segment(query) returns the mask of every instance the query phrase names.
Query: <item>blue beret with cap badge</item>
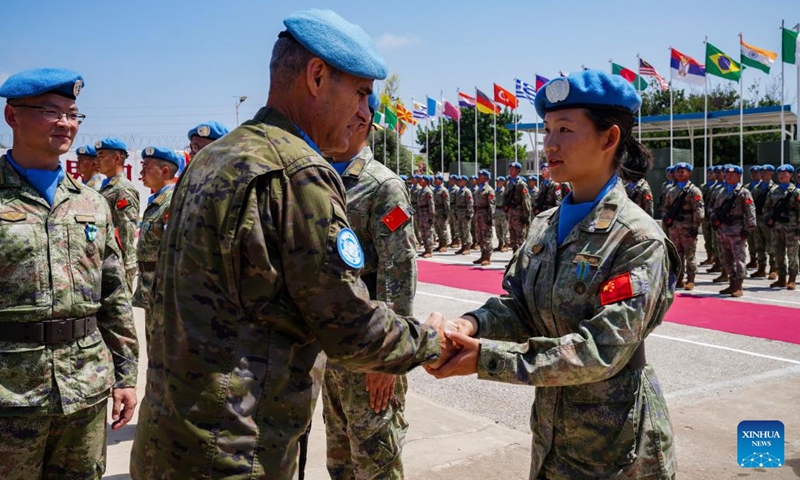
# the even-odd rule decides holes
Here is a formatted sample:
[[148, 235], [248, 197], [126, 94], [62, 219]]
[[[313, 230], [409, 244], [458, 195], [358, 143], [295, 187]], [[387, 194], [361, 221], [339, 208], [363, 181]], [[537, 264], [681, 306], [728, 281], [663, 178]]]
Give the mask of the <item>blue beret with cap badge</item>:
[[600, 70], [585, 70], [572, 73], [566, 77], [561, 77], [551, 80], [538, 90], [534, 102], [536, 110], [540, 117], [544, 118], [547, 112], [569, 108], [581, 108], [606, 107], [619, 108], [634, 113], [639, 109], [642, 101], [632, 84], [619, 75], [612, 75]]
[[218, 139], [229, 133], [229, 129], [217, 121], [210, 121], [199, 124], [190, 130], [187, 135], [189, 140], [191, 141], [193, 136], [197, 136], [214, 140]]
[[0, 96], [8, 99], [25, 98], [50, 93], [57, 94], [72, 99], [76, 99], [84, 85], [83, 77], [77, 72], [71, 70], [58, 68], [36, 68], [17, 73], [7, 78], [0, 88]]

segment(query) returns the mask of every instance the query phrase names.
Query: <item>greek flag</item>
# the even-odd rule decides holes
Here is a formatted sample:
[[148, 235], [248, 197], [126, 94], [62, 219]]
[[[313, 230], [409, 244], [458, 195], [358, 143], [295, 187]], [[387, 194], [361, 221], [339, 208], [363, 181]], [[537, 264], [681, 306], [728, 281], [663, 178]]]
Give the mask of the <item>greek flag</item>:
[[533, 105], [534, 103], [536, 94], [536, 90], [534, 86], [518, 79], [514, 79], [516, 80], [516, 94], [517, 98], [527, 98]]

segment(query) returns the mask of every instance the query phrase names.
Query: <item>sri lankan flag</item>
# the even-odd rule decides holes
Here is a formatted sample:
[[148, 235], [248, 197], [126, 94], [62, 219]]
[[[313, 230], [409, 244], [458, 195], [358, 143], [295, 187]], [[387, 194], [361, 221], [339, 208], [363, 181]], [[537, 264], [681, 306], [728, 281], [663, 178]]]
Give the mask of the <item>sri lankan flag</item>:
[[734, 81], [738, 81], [741, 76], [741, 66], [731, 57], [727, 55], [709, 43], [706, 43], [706, 73]]

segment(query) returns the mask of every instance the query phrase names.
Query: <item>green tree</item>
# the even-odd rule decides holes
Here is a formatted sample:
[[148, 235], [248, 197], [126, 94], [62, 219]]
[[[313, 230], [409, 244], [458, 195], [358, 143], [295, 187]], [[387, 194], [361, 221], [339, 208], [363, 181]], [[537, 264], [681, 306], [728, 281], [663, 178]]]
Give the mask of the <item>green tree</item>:
[[[445, 171], [449, 170], [450, 164], [458, 161], [458, 141], [459, 123], [450, 119], [444, 119], [430, 126], [420, 124], [417, 129], [417, 143], [422, 145], [421, 152], [428, 153], [429, 167], [436, 171], [440, 170], [441, 164], [442, 147], [444, 151], [444, 167]], [[508, 109], [504, 109], [497, 117], [497, 159], [503, 159], [514, 158], [514, 148], [516, 147], [519, 158], [525, 158], [526, 154], [525, 147], [521, 145], [514, 145], [514, 130], [508, 131], [504, 126], [514, 122], [514, 114]], [[477, 131], [478, 139], [478, 162], [480, 168], [491, 168], [494, 157], [494, 125], [492, 116], [478, 113]], [[475, 109], [462, 106], [460, 128], [461, 147], [460, 151], [462, 163], [471, 163], [475, 161]], [[442, 146], [441, 133], [444, 127], [444, 145]], [[522, 133], [517, 133], [516, 138], [517, 143], [522, 137]], [[426, 151], [426, 131], [428, 142]]]
[[[397, 133], [389, 129], [373, 130], [370, 134], [369, 142], [371, 146], [374, 144], [373, 150], [375, 159], [381, 163], [383, 163], [391, 170], [399, 174], [409, 175], [411, 172], [411, 166], [412, 152], [404, 146], [400, 145], [399, 172], [397, 168], [398, 164], [397, 159], [397, 145], [398, 137]], [[384, 154], [384, 136], [386, 143], [385, 157]], [[415, 164], [419, 162], [415, 160]]]

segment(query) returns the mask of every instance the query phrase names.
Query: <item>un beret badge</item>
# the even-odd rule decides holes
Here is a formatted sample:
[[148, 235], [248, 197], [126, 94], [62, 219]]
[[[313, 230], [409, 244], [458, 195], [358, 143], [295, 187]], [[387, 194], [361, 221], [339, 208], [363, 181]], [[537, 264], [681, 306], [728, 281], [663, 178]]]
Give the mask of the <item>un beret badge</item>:
[[73, 95], [77, 98], [81, 91], [83, 85], [83, 81], [79, 79], [74, 83], [73, 90]]
[[95, 141], [95, 148], [97, 149], [101, 149], [102, 147], [102, 143], [101, 141], [97, 141], [96, 143]]
[[85, 155], [86, 153], [86, 151], [84, 147], [80, 147], [77, 151], [78, 154], [81, 155]]
[[547, 100], [551, 103], [557, 103], [563, 101], [568, 97], [570, 88], [568, 80], [564, 79], [557, 79], [547, 84], [546, 93]]
[[152, 156], [153, 155], [155, 151], [153, 147], [147, 147], [145, 150], [145, 154], [148, 156]]
[[208, 137], [210, 134], [210, 127], [206, 125], [201, 125], [203, 126], [198, 127], [198, 135], [202, 137]]

